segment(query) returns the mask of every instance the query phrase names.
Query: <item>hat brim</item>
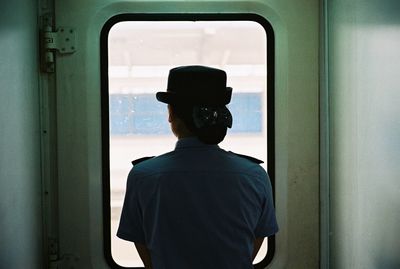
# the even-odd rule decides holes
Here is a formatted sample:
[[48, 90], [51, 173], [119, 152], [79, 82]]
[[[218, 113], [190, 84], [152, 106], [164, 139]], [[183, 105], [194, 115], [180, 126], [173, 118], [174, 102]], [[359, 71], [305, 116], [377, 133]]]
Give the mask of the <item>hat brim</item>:
[[175, 93], [167, 92], [157, 92], [156, 95], [156, 99], [161, 102], [168, 104], [172, 104], [176, 103], [176, 101], [177, 97]]
[[[189, 98], [192, 96], [182, 96], [174, 92], [168, 91], [166, 92], [157, 92], [156, 95], [156, 99], [161, 102], [168, 104], [189, 103], [196, 103], [196, 99]], [[225, 105], [231, 102], [232, 88], [230, 87], [226, 87], [225, 97], [224, 95], [223, 100], [222, 102], [222, 100], [218, 102], [222, 105]], [[210, 101], [206, 101], [207, 104]]]

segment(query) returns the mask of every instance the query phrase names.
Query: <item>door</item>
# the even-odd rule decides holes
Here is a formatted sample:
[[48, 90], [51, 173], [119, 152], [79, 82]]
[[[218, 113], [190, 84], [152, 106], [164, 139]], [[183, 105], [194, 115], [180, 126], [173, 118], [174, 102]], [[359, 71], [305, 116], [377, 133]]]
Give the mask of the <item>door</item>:
[[274, 252], [268, 261], [270, 268], [317, 268], [319, 260], [319, 176], [318, 113], [318, 1], [250, 1], [244, 2], [216, 1], [205, 4], [200, 1], [188, 1], [182, 2], [164, 1], [150, 2], [101, 0], [95, 1], [55, 1], [55, 28], [68, 27], [75, 29], [76, 51], [71, 54], [61, 54], [56, 57], [55, 75], [48, 75], [55, 80], [55, 96], [53, 103], [56, 113], [54, 122], [56, 133], [55, 161], [51, 162], [56, 174], [55, 192], [58, 208], [54, 222], [58, 229], [49, 229], [58, 244], [59, 267], [74, 266], [78, 268], [106, 268], [119, 267], [109, 260], [111, 244], [107, 222], [111, 223], [109, 212], [111, 205], [107, 191], [110, 195], [109, 176], [103, 168], [113, 161], [107, 151], [110, 134], [105, 127], [105, 122], [112, 125], [106, 117], [110, 117], [110, 106], [105, 115], [104, 90], [104, 64], [101, 60], [102, 55], [101, 40], [102, 30], [110, 19], [121, 14], [127, 14], [127, 20], [131, 20], [130, 16], [139, 14], [146, 21], [146, 14], [165, 14], [158, 21], [165, 21], [169, 14], [186, 14], [185, 21], [191, 21], [191, 14], [211, 14], [215, 20], [225, 20], [217, 16], [226, 14], [259, 16], [269, 23], [273, 32], [273, 63], [264, 76], [273, 76], [273, 84], [267, 86], [272, 93], [263, 97], [267, 103], [273, 100], [269, 114], [274, 116], [266, 122], [273, 122], [268, 131], [273, 139], [266, 149], [265, 158], [274, 162], [266, 168], [274, 172], [276, 212], [280, 229], [273, 242]]

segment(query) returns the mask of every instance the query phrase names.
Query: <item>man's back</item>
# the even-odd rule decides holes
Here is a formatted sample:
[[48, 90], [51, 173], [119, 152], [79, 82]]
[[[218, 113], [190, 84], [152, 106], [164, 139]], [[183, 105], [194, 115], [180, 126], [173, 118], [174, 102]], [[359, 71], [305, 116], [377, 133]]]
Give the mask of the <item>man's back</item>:
[[225, 151], [214, 145], [207, 145], [194, 138], [186, 138], [178, 141], [176, 149], [171, 152], [141, 163], [133, 168], [128, 178], [128, 186], [118, 234], [121, 238], [146, 245], [150, 252], [154, 269], [207, 268], [236, 268], [241, 269], [252, 268], [252, 255], [254, 239], [271, 235], [278, 231], [273, 207], [271, 186], [267, 174], [258, 164]]

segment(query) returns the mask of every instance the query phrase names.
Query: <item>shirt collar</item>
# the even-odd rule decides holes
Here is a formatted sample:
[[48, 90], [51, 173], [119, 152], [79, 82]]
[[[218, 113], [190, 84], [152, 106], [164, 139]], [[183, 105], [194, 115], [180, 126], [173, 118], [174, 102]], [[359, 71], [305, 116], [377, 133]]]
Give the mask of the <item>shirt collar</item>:
[[217, 145], [212, 145], [204, 143], [201, 141], [196, 137], [186, 137], [179, 139], [176, 143], [175, 150], [179, 149], [188, 148], [195, 148], [204, 147], [215, 148], [219, 148], [219, 146]]

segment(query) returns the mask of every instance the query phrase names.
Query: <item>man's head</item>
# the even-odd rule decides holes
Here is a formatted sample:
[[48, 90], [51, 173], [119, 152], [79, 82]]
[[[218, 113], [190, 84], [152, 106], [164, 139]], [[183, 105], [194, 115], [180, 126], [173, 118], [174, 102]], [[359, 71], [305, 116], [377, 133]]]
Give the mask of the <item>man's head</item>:
[[169, 119], [174, 134], [179, 138], [187, 136], [196, 136], [205, 143], [212, 144], [217, 144], [222, 141], [226, 134], [226, 130], [232, 126], [232, 117], [225, 105], [230, 102], [232, 93], [232, 88], [226, 86], [226, 74], [223, 70], [202, 66], [184, 66], [171, 69], [169, 74], [167, 92], [158, 92], [156, 96], [159, 101], [169, 104]]

